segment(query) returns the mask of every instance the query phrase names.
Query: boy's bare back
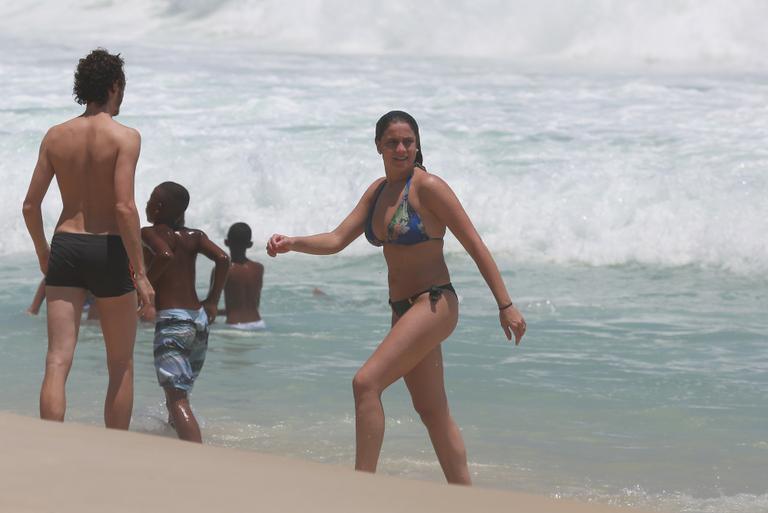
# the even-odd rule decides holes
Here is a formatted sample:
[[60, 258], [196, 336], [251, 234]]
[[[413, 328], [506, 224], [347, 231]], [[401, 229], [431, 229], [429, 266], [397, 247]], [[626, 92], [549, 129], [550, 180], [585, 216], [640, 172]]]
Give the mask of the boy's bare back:
[[259, 311], [261, 293], [263, 282], [264, 268], [263, 264], [246, 259], [243, 263], [231, 263], [224, 291], [227, 320], [227, 324], [233, 324], [253, 322], [262, 320]]
[[[196, 275], [196, 258], [198, 253], [204, 252], [203, 243], [207, 238], [203, 232], [199, 230], [184, 228], [174, 230], [163, 224], [142, 228], [142, 238], [152, 249], [151, 260], [148, 264], [150, 281], [155, 288], [156, 295], [155, 300], [157, 310], [174, 308], [193, 309], [198, 309], [202, 306], [195, 289]], [[161, 264], [163, 270], [158, 273], [154, 272]]]

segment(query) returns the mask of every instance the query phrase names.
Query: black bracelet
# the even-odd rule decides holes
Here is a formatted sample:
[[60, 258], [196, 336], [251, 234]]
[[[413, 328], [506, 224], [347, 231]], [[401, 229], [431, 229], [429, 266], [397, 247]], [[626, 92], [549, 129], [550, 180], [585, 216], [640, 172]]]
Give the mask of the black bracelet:
[[515, 303], [511, 302], [510, 303], [504, 306], [499, 307], [499, 311], [502, 311], [512, 306]]

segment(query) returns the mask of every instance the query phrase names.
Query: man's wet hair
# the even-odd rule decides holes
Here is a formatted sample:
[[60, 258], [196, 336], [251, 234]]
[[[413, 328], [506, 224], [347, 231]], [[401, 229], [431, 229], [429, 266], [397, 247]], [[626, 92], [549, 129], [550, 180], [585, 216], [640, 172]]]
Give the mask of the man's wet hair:
[[410, 126], [415, 135], [417, 151], [415, 159], [416, 166], [423, 167], [423, 157], [420, 140], [419, 127], [414, 117], [403, 111], [394, 110], [383, 115], [376, 124], [375, 133], [375, 142], [378, 143], [381, 139], [384, 133], [391, 124], [398, 122], [405, 122]]
[[165, 204], [169, 206], [169, 214], [176, 216], [182, 216], [186, 210], [189, 204], [190, 198], [189, 194], [186, 188], [176, 182], [166, 181], [157, 186], [163, 193], [163, 199], [165, 200]]
[[91, 102], [101, 105], [107, 102], [110, 89], [115, 83], [119, 83], [121, 87], [125, 85], [125, 77], [123, 69], [124, 59], [118, 54], [114, 55], [102, 48], [97, 48], [84, 58], [80, 59], [74, 76], [73, 94], [77, 103], [83, 105]]
[[245, 222], [237, 222], [230, 227], [227, 234], [227, 238], [229, 245], [246, 245], [251, 243], [252, 233], [251, 228]]

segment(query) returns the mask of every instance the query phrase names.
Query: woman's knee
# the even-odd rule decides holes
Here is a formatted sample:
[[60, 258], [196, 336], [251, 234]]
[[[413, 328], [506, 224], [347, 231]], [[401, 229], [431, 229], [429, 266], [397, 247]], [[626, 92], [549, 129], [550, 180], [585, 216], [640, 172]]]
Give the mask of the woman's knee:
[[373, 377], [363, 368], [356, 373], [352, 381], [353, 392], [356, 402], [368, 396], [381, 396], [382, 390]]

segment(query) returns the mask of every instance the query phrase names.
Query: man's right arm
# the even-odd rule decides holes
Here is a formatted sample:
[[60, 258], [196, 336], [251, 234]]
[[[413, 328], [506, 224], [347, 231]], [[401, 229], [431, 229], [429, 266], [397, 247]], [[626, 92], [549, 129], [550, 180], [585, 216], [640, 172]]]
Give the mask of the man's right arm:
[[154, 291], [147, 277], [143, 257], [141, 239], [139, 228], [139, 218], [134, 199], [134, 189], [135, 171], [140, 151], [140, 136], [137, 130], [127, 128], [127, 133], [122, 139], [119, 146], [115, 168], [114, 184], [116, 220], [121, 237], [134, 272], [137, 290], [142, 311], [149, 305], [154, 304]]
[[27, 228], [32, 239], [39, 262], [40, 268], [43, 274], [47, 274], [47, 267], [49, 252], [49, 247], [44, 231], [41, 206], [44, 197], [54, 176], [54, 170], [47, 153], [48, 140], [51, 132], [49, 131], [41, 143], [38, 158], [22, 208], [23, 214]]

